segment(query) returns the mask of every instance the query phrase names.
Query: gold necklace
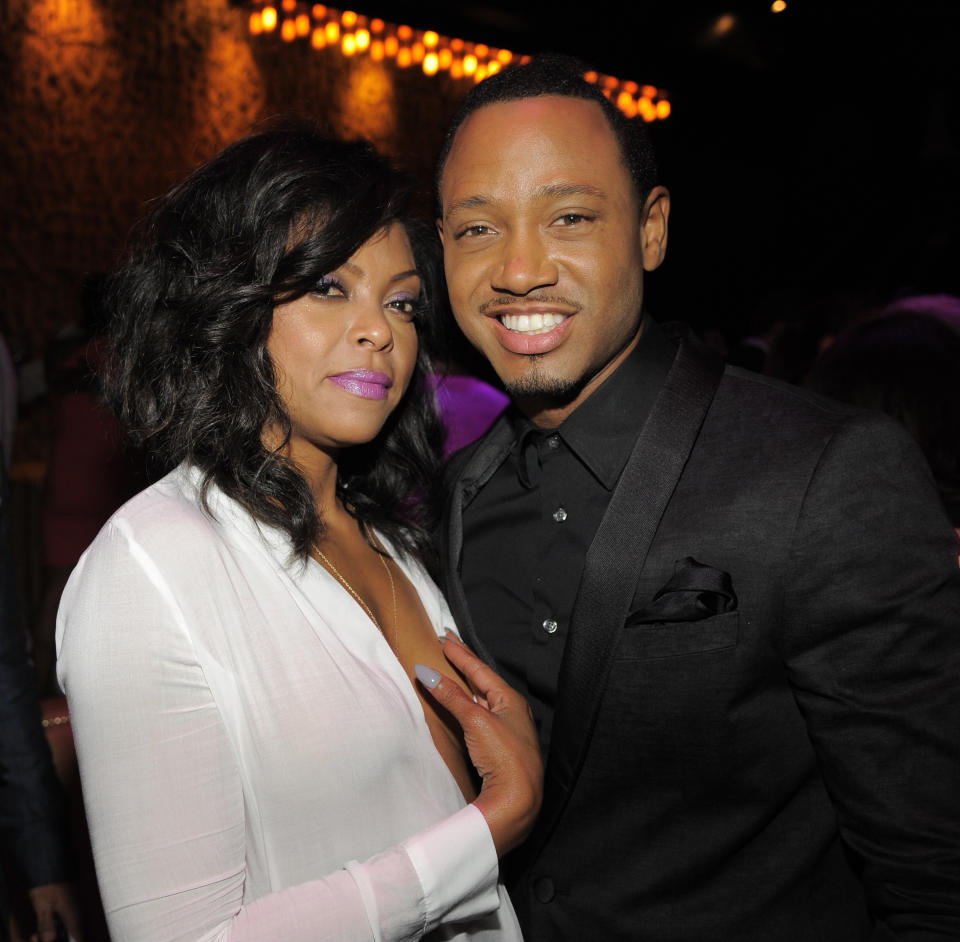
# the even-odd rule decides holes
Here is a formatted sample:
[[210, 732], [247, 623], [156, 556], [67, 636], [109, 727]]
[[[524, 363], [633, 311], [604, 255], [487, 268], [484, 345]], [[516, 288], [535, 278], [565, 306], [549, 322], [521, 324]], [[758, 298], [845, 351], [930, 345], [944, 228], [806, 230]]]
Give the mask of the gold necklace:
[[[389, 643], [389, 638], [370, 607], [330, 560], [315, 543], [313, 548], [329, 571], [357, 602], [373, 623]], [[393, 650], [399, 658], [398, 613], [397, 597], [394, 577], [385, 557], [376, 546], [375, 551], [383, 566], [391, 586], [393, 610]]]

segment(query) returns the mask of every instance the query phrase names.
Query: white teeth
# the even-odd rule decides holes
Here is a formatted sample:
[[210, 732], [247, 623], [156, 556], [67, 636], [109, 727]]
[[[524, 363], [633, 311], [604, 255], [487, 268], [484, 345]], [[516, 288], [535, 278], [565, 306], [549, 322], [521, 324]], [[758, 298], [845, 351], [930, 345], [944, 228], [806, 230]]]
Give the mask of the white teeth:
[[564, 321], [566, 315], [548, 313], [544, 314], [536, 313], [534, 314], [504, 315], [500, 316], [501, 323], [509, 330], [533, 335], [548, 332]]

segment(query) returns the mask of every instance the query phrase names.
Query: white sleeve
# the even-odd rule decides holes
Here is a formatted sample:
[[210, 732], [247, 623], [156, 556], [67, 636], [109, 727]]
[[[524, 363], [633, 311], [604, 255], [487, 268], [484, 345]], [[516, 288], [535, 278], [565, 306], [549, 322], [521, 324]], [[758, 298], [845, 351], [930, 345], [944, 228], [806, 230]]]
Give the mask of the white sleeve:
[[203, 940], [314, 942], [321, 940], [416, 940], [443, 921], [458, 921], [492, 912], [498, 905], [496, 852], [482, 813], [472, 805], [363, 863], [344, 861], [344, 868], [243, 905], [246, 858], [243, 774], [199, 662], [178, 604], [150, 557], [109, 524], [75, 571], [61, 603], [58, 628], [59, 674], [70, 706], [87, 815], [103, 902], [113, 942], [199, 942]]

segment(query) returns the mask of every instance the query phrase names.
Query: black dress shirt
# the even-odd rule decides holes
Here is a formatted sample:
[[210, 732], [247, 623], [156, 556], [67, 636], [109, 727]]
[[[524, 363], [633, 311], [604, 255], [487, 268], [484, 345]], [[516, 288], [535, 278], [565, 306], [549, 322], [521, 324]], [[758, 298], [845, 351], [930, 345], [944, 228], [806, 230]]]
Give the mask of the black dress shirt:
[[675, 354], [674, 342], [648, 317], [638, 344], [621, 366], [555, 430], [539, 429], [511, 406], [515, 443], [505, 461], [465, 509], [461, 579], [476, 629], [505, 679], [528, 698], [534, 715], [545, 756], [549, 746], [559, 670], [585, 556], [635, 441], [648, 416]]

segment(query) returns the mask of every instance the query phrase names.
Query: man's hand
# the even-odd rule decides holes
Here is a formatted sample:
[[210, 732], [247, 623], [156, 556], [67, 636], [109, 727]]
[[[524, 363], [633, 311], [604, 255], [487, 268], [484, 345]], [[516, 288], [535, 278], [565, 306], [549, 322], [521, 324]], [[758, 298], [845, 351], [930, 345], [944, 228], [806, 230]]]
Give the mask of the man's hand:
[[68, 883], [54, 883], [34, 887], [28, 892], [36, 915], [37, 931], [31, 938], [31, 942], [57, 942], [57, 931], [55, 915], [59, 916], [70, 937], [71, 942], [82, 942], [82, 935], [79, 912], [76, 902], [73, 885]]

